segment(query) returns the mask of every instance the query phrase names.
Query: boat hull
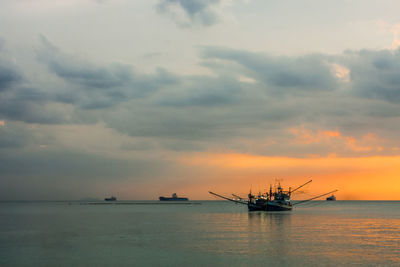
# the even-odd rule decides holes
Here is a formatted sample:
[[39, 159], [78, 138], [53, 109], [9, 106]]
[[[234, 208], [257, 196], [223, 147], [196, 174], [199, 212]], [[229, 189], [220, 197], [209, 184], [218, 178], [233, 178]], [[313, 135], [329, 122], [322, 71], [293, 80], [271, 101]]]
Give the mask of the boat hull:
[[278, 203], [270, 202], [266, 202], [268, 203], [260, 204], [248, 203], [248, 210], [251, 211], [288, 211], [292, 210], [293, 206], [291, 205], [282, 204]]

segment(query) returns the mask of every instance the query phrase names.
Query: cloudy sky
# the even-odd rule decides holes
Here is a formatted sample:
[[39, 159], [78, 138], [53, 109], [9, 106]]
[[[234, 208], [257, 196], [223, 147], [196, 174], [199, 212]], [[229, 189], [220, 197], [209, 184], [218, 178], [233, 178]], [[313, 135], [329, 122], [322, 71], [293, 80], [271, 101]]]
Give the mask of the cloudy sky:
[[61, 0], [0, 0], [0, 200], [29, 199], [33, 200], [103, 198], [112, 194], [121, 199], [153, 199], [176, 192], [194, 199], [212, 199], [206, 191], [246, 194], [251, 186], [255, 192], [279, 179], [284, 186], [295, 186], [312, 178], [314, 182], [300, 198], [338, 188], [338, 199], [400, 199], [400, 3], [396, 1], [349, 0], [327, 1], [313, 0], [293, 1], [239, 0]]

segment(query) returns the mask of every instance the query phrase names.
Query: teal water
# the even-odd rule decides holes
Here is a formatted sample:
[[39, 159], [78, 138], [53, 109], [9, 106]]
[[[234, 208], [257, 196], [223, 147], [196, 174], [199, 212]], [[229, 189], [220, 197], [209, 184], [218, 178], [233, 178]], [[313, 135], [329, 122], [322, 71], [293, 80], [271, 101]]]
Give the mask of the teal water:
[[271, 266], [275, 265], [288, 266], [400, 266], [400, 202], [362, 201], [342, 201], [330, 202], [316, 201], [304, 206], [299, 206], [291, 212], [248, 212], [245, 206], [219, 201], [205, 201], [195, 205], [152, 205], [144, 204], [120, 205], [116, 204], [104, 205], [94, 205], [76, 202], [0, 202], [0, 266], [255, 266]]

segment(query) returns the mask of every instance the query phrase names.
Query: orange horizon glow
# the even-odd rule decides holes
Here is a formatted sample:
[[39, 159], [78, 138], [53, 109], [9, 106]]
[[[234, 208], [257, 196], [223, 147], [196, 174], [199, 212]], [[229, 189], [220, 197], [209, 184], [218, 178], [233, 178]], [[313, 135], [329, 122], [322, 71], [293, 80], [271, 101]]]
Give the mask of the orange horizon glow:
[[[196, 153], [180, 159], [181, 163], [194, 169], [200, 168], [202, 177], [198, 177], [197, 182], [190, 186], [185, 186], [185, 191], [199, 199], [212, 199], [204, 193], [211, 189], [224, 194], [238, 193], [245, 196], [251, 186], [254, 191], [263, 191], [268, 186], [275, 183], [275, 178], [280, 178], [282, 184], [286, 189], [290, 186], [293, 188], [305, 182], [309, 179], [313, 179], [313, 183], [307, 188], [308, 195], [316, 195], [338, 189], [339, 191], [335, 194], [339, 200], [400, 200], [400, 156], [377, 156], [353, 158], [347, 157], [321, 157], [305, 158], [275, 157], [230, 153]], [[309, 197], [304, 195], [296, 198], [303, 199]]]

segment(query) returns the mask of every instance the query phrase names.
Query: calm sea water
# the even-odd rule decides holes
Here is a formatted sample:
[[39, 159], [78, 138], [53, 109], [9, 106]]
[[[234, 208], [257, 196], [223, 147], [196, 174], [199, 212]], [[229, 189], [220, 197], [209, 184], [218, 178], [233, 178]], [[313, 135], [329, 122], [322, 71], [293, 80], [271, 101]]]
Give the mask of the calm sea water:
[[206, 201], [199, 204], [188, 205], [124, 204], [96, 205], [74, 202], [13, 203], [7, 202], [0, 203], [0, 266], [255, 266], [347, 266], [351, 265], [374, 266], [400, 266], [400, 202], [346, 201], [327, 202], [317, 201], [297, 208], [290, 212], [247, 212], [247, 207], [221, 201]]

